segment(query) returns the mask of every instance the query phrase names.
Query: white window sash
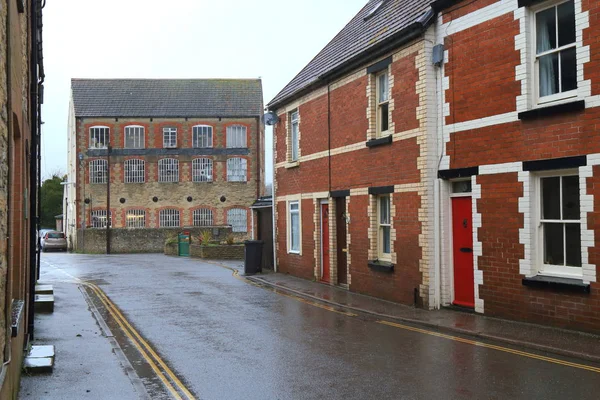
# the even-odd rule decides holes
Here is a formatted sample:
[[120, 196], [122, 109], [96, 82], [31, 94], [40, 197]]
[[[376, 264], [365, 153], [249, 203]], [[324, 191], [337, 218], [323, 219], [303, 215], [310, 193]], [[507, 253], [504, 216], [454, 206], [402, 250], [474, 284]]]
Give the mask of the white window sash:
[[232, 126], [228, 126], [226, 135], [227, 137], [227, 148], [247, 148], [247, 127], [238, 125], [234, 125]]
[[125, 148], [138, 149], [145, 147], [145, 128], [142, 126], [127, 126], [124, 131], [125, 133]]
[[212, 126], [206, 125], [198, 125], [193, 127], [192, 131], [193, 131], [192, 143], [194, 148], [213, 148], [213, 130]]
[[212, 159], [206, 158], [197, 158], [192, 161], [192, 178], [193, 182], [213, 182], [213, 164]]
[[103, 126], [94, 126], [89, 129], [90, 137], [89, 148], [94, 149], [105, 149], [108, 147], [110, 136], [110, 128]]
[[163, 128], [163, 147], [166, 148], [176, 148], [177, 146], [177, 128]]
[[[292, 201], [288, 203], [288, 253], [300, 254], [301, 242], [301, 226], [300, 205], [300, 201]], [[293, 221], [296, 220], [296, 223]]]
[[298, 161], [299, 155], [299, 116], [298, 111], [295, 111], [290, 114], [290, 128], [291, 132], [290, 136], [291, 146], [291, 161], [293, 162]]

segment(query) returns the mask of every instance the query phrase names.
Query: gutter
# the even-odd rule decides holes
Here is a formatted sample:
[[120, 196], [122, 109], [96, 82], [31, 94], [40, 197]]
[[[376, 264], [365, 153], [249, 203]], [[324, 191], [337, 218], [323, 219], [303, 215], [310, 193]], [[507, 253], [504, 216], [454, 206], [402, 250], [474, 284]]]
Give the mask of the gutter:
[[431, 5], [432, 9], [437, 13], [442, 11], [459, 3], [461, 1], [459, 0], [435, 0]]

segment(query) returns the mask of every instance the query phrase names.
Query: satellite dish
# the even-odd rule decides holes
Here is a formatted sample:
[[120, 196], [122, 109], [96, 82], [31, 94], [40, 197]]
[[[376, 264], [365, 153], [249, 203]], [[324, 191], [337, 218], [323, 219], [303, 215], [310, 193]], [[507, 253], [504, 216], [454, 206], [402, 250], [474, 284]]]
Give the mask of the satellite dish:
[[270, 126], [275, 125], [278, 121], [279, 119], [277, 115], [272, 111], [267, 112], [269, 113], [264, 114], [263, 118], [263, 122], [267, 125]]

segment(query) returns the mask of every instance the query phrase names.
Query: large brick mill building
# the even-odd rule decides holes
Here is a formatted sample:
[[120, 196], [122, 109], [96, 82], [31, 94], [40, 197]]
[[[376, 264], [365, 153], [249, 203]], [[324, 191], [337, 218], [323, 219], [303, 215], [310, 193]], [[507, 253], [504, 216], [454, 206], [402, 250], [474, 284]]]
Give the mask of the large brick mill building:
[[447, 306], [465, 307], [482, 314], [600, 332], [600, 305], [598, 277], [598, 213], [600, 196], [595, 185], [600, 177], [600, 111], [600, 30], [598, 1], [498, 0], [452, 1], [372, 0], [267, 106], [280, 117], [275, 127], [274, 204], [276, 208], [277, 270], [395, 301], [432, 309]]
[[111, 232], [121, 238], [111, 246], [119, 251], [149, 251], [148, 243], [158, 240], [156, 251], [160, 250], [165, 235], [164, 229], [175, 231], [184, 228], [202, 228], [230, 226], [238, 240], [249, 237], [253, 230], [250, 206], [264, 193], [263, 126], [260, 120], [262, 112], [262, 86], [260, 80], [211, 79], [203, 80], [105, 80], [73, 79], [69, 125], [68, 176], [66, 195], [65, 220], [70, 244], [74, 247], [83, 247], [88, 251], [104, 251], [106, 238], [98, 235], [106, 226], [109, 207], [111, 218]]

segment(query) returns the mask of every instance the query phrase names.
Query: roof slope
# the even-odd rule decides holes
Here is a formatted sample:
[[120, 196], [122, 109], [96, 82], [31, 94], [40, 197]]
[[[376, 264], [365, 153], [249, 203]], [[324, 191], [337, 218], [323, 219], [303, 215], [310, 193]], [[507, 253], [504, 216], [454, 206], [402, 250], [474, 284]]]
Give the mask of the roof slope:
[[263, 112], [262, 84], [260, 79], [72, 79], [71, 86], [76, 117], [247, 117], [261, 116]]
[[[416, 22], [420, 22], [430, 8], [432, 0], [374, 0], [370, 0], [348, 24], [302, 69], [300, 73], [281, 90], [269, 104], [271, 106], [282, 102], [318, 80], [320, 76], [351, 60], [358, 55], [375, 47]], [[366, 21], [365, 18], [381, 1], [383, 4]]]

